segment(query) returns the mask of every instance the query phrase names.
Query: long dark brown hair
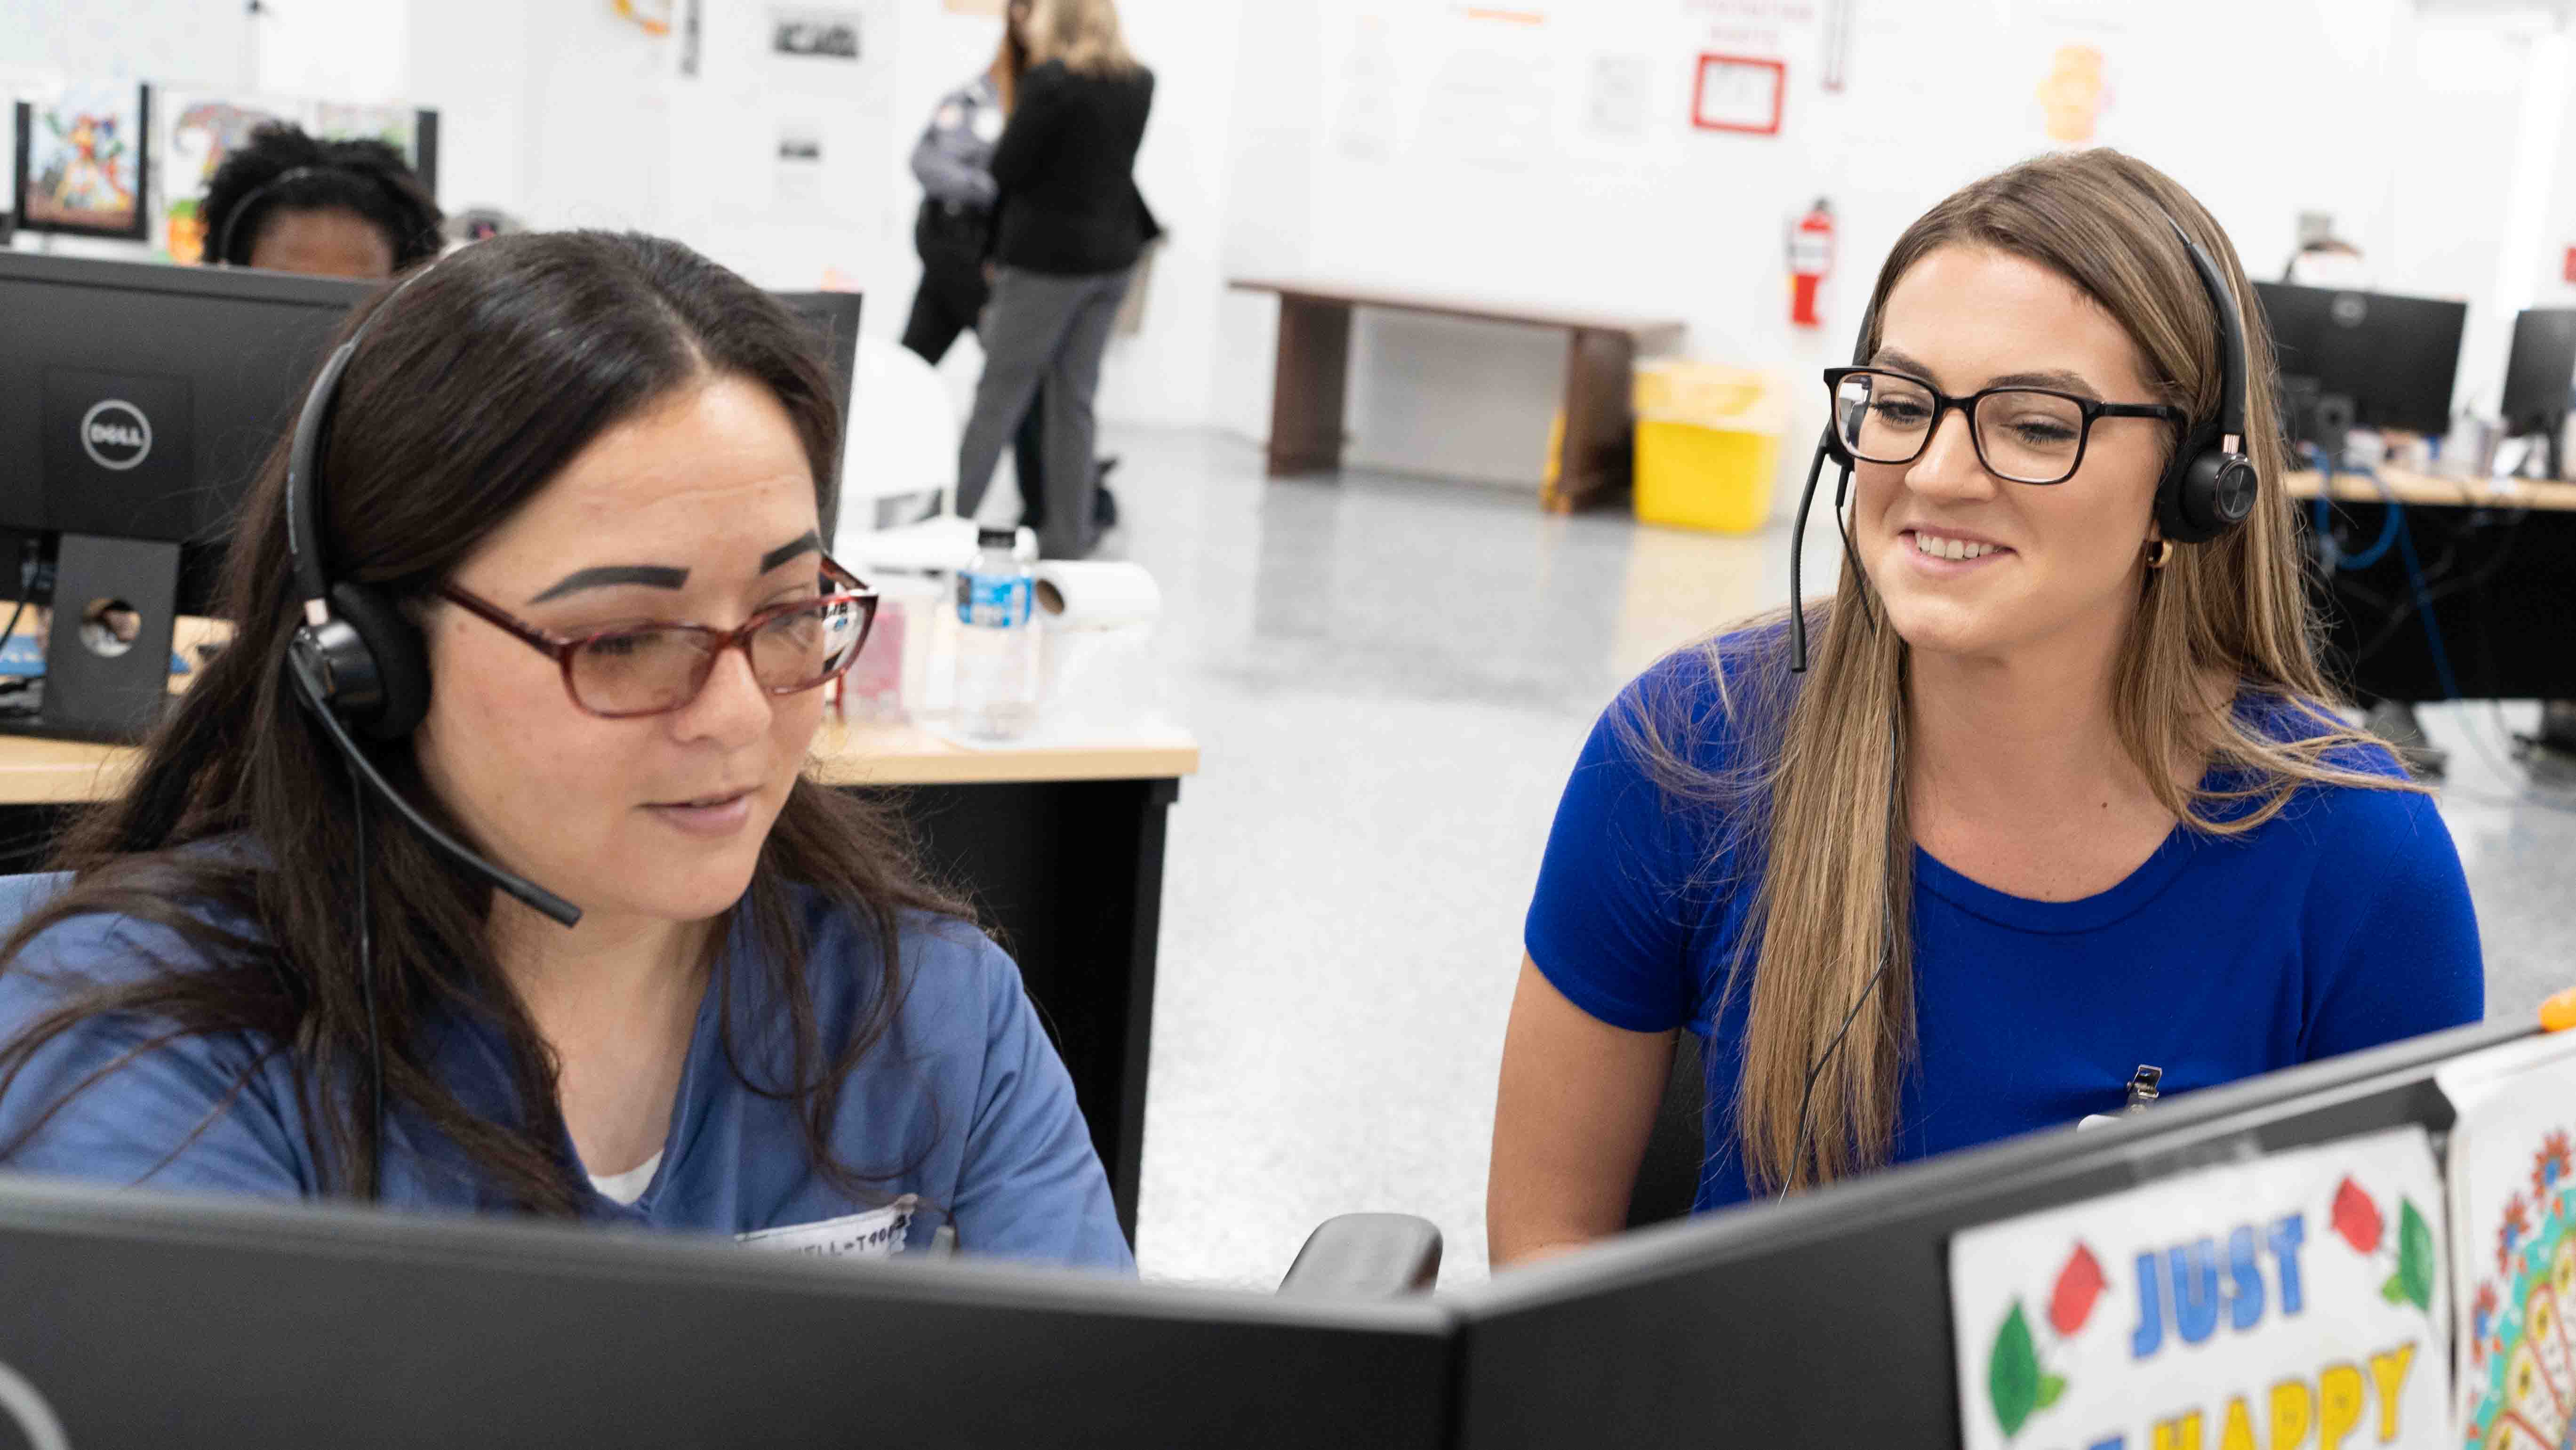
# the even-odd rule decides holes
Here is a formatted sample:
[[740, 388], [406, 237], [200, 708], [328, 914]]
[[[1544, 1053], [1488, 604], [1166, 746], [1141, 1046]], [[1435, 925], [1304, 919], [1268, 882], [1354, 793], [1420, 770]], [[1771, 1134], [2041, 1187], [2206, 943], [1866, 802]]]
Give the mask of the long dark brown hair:
[[[220, 606], [238, 633], [147, 742], [127, 793], [78, 817], [56, 855], [74, 880], [0, 943], [0, 971], [15, 971], [29, 942], [56, 924], [87, 915], [124, 916], [174, 932], [196, 960], [159, 962], [127, 981], [85, 983], [0, 1047], [0, 1097], [46, 1044], [102, 1014], [154, 1024], [142, 1043], [69, 1089], [0, 1150], [4, 1164], [73, 1096], [164, 1044], [192, 1036], [236, 1035], [262, 1049], [231, 1089], [236, 1097], [269, 1058], [289, 1059], [327, 1193], [366, 1195], [377, 1176], [382, 1124], [365, 1109], [369, 1031], [352, 906], [364, 870], [378, 986], [388, 1115], [408, 1111], [459, 1146], [494, 1203], [568, 1216], [585, 1200], [577, 1164], [566, 1160], [554, 1054], [502, 974], [486, 936], [494, 893], [376, 810], [363, 855], [351, 779], [324, 735], [291, 698], [282, 666], [298, 614], [285, 542], [282, 441], [255, 484], [227, 561]], [[770, 296], [678, 243], [640, 236], [573, 232], [502, 237], [472, 246], [358, 309], [342, 336], [387, 308], [346, 373], [320, 466], [325, 544], [334, 576], [374, 585], [399, 600], [421, 600], [603, 431], [714, 375], [764, 386], [791, 417], [828, 511], [842, 442], [832, 387], [805, 328]], [[794, 1104], [816, 1169], [854, 1198], [889, 1167], [840, 1163], [827, 1137], [846, 1077], [888, 1030], [905, 994], [900, 922], [906, 911], [967, 915], [917, 870], [904, 829], [888, 807], [798, 780], [766, 841], [750, 888], [711, 937], [745, 928], [784, 1012], [791, 1060], [783, 1081], [760, 1081], [730, 1009], [721, 1021], [727, 1061], [752, 1090]], [[824, 1042], [815, 1018], [799, 884], [850, 914], [877, 948], [862, 1018], [846, 1042]], [[515, 1122], [478, 1117], [434, 1071], [426, 1026], [459, 1014], [488, 1023], [503, 1041], [518, 1106]], [[408, 746], [378, 746], [379, 764], [435, 822], [472, 839], [426, 788]]]

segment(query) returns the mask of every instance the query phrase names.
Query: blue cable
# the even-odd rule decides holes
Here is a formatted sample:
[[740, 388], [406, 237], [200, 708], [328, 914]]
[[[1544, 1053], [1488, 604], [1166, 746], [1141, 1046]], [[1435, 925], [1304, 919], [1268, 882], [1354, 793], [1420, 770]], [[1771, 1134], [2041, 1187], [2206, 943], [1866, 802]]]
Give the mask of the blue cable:
[[2402, 528], [2402, 515], [2399, 503], [2375, 471], [2367, 468], [2350, 470], [2369, 479], [2380, 491], [2387, 506], [2380, 536], [2369, 549], [2351, 556], [2342, 556], [2331, 532], [2331, 487], [2334, 476], [2332, 460], [2322, 450], [2310, 448], [2310, 459], [2320, 468], [2323, 483], [2312, 507], [2312, 524], [2325, 558], [2332, 567], [2350, 571], [2366, 570], [2381, 561], [2398, 538]]
[[2315, 531], [2330, 567], [2355, 572], [2373, 567], [2394, 546], [2402, 556], [2416, 610], [2423, 623], [2428, 653], [2446, 700], [2463, 699], [2446, 653], [2430, 595], [2399, 500], [2376, 470], [2363, 466], [2348, 470], [2368, 479], [2384, 499], [2385, 518], [2380, 536], [2367, 551], [2347, 557], [2338, 554], [2331, 533], [2331, 486], [2334, 472], [2331, 458], [2321, 449], [2309, 448], [2309, 457], [2323, 473], [2323, 483], [2311, 510]]

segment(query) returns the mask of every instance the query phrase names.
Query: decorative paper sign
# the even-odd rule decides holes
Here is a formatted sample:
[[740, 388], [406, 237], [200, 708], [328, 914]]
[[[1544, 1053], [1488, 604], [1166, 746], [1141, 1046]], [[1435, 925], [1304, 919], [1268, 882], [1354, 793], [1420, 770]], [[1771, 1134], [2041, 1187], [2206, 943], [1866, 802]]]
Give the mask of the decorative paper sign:
[[2457, 1314], [2457, 1431], [2463, 1444], [2497, 1450], [2551, 1450], [2567, 1443], [2576, 1424], [2576, 1330], [2565, 1319], [2576, 1307], [2576, 1044], [2554, 1037], [2510, 1046], [2453, 1064], [2439, 1079], [2460, 1113], [2447, 1147], [2454, 1224], [2454, 1282], [2460, 1287]]
[[2164, 1180], [2145, 1188], [1970, 1231], [1951, 1243], [1952, 1311], [1958, 1354], [1963, 1446], [2047, 1450], [2340, 1450], [2448, 1445], [2443, 1186], [2424, 1129], [2412, 1127]]
[[1779, 133], [1785, 98], [1785, 63], [1781, 60], [1704, 53], [1700, 58], [1692, 112], [1695, 127], [1773, 136]]

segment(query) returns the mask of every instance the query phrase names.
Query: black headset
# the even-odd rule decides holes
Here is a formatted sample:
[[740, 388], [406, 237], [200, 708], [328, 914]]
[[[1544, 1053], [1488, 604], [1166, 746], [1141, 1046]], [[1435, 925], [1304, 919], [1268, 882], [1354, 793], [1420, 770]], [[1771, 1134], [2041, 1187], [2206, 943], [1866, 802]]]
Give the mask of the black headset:
[[232, 265], [232, 244], [251, 212], [274, 193], [293, 183], [322, 174], [332, 167], [302, 165], [294, 167], [255, 187], [234, 204], [210, 256], [211, 260], [224, 265]]
[[[2218, 416], [2189, 430], [2156, 489], [2156, 514], [2163, 537], [2178, 543], [2203, 543], [2236, 528], [2250, 515], [2259, 487], [2259, 474], [2244, 450], [2249, 364], [2242, 318], [2224, 276], [2209, 255], [2168, 214], [2167, 219], [2213, 307], [2219, 334], [2221, 401]], [[1829, 418], [1814, 456], [1793, 526], [1790, 563], [1792, 606], [1789, 621], [1792, 672], [1806, 671], [1807, 645], [1800, 581], [1800, 553], [1816, 486], [1828, 456], [1843, 469], [1834, 500], [1838, 521], [1856, 460]], [[1807, 1073], [1789, 1172], [1795, 1175], [1805, 1160], [1814, 1090], [1824, 1070], [1842, 1046], [1861, 1011], [1883, 983], [1893, 963], [1884, 955], [1834, 1035]], [[1866, 366], [1874, 315], [1864, 318], [1852, 366]]]
[[432, 823], [398, 792], [364, 751], [356, 736], [390, 742], [408, 737], [426, 714], [431, 688], [422, 634], [393, 599], [369, 585], [331, 578], [322, 551], [319, 463], [343, 374], [375, 326], [434, 265], [408, 277], [325, 362], [312, 385], [295, 427], [284, 488], [288, 554], [303, 617], [288, 646], [285, 672], [297, 696], [359, 778], [441, 854], [567, 928], [580, 920], [580, 908], [496, 864]]
[[[2243, 320], [2233, 293], [2213, 259], [2168, 214], [2167, 219], [2212, 307], [2217, 324], [2221, 393], [2218, 415], [2189, 429], [2156, 487], [2156, 517], [2163, 537], [2175, 543], [2204, 543], [2230, 532], [2250, 516], [2259, 488], [2259, 474], [2245, 450], [2249, 361]], [[1846, 501], [1855, 458], [1829, 418], [1814, 455], [1794, 523], [1790, 561], [1792, 608], [1789, 620], [1792, 673], [1804, 673], [1808, 656], [1801, 584], [1801, 548], [1817, 483], [1828, 458], [1842, 467], [1835, 498], [1837, 517]], [[1866, 366], [1875, 313], [1865, 317], [1851, 365]]]

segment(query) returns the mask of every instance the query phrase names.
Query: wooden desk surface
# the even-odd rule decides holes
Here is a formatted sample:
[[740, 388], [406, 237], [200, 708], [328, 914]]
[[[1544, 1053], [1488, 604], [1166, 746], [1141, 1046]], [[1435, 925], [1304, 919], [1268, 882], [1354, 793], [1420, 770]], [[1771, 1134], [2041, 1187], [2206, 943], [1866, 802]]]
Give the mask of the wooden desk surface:
[[[2515, 479], [2467, 480], [2382, 468], [2379, 475], [2399, 502], [2411, 506], [2521, 508], [2576, 512], [2576, 483]], [[2383, 501], [2380, 491], [2369, 479], [2355, 474], [2337, 472], [2332, 490], [2338, 502], [2370, 503]], [[2286, 482], [2292, 498], [2315, 499], [2322, 485], [2321, 474], [2303, 469], [2290, 475]]]
[[1680, 339], [1687, 325], [1678, 319], [1533, 307], [1512, 303], [1343, 284], [1315, 279], [1234, 278], [1228, 282], [1234, 290], [1269, 292], [1288, 297], [1431, 314], [1466, 319], [1564, 328], [1568, 330], [1623, 333], [1645, 347]]
[[[1118, 743], [1014, 750], [974, 750], [950, 743], [917, 726], [827, 725], [816, 737], [813, 771], [817, 778], [832, 785], [909, 785], [1036, 782], [1180, 777], [1197, 773], [1200, 753], [1193, 737], [1176, 728], [1139, 732]], [[38, 738], [0, 736], [0, 805], [63, 804], [105, 799], [117, 793], [136, 756], [131, 748]]]

